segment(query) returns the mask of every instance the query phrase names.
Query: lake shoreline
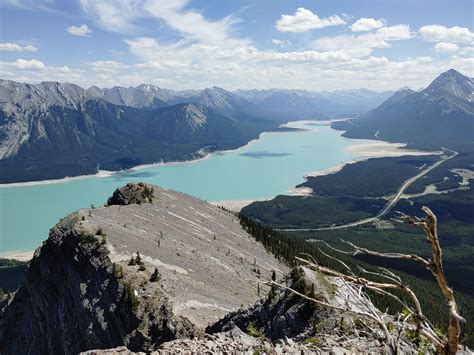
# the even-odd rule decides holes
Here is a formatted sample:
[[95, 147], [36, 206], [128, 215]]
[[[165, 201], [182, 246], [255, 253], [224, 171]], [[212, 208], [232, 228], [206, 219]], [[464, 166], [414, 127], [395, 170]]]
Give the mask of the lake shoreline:
[[[355, 139], [341, 137], [345, 140], [350, 143], [345, 149], [356, 156], [334, 166], [306, 173], [302, 175], [301, 184], [309, 178], [307, 177], [334, 174], [341, 170], [344, 166], [377, 157], [397, 157], [407, 155], [427, 155], [438, 154], [441, 152], [430, 152], [407, 149], [406, 144], [400, 143], [391, 143], [377, 140]], [[129, 169], [114, 172], [106, 171], [101, 171], [92, 175], [79, 176], [60, 179], [10, 184], [9, 187], [38, 185], [59, 183], [69, 181], [94, 177], [107, 177], [122, 173], [167, 165], [175, 165], [192, 163], [196, 163], [210, 158], [212, 154], [222, 154], [226, 152], [234, 152], [244, 150], [266, 135], [271, 135], [284, 133], [288, 134], [288, 131], [284, 132], [262, 132], [258, 139], [254, 139], [242, 146], [235, 149], [223, 151], [208, 152], [201, 157], [191, 160], [139, 165]], [[278, 193], [273, 196], [260, 198], [220, 200], [215, 200], [209, 203], [215, 205], [222, 206], [234, 212], [240, 212], [241, 209], [254, 202], [259, 201], [269, 200], [280, 194], [298, 196], [310, 196], [313, 191], [306, 187], [297, 187], [299, 184]], [[318, 126], [329, 126], [332, 121], [315, 121], [306, 120], [302, 121], [293, 121], [280, 126], [290, 128], [300, 128], [290, 133], [299, 134], [305, 131], [319, 131]], [[0, 252], [0, 257], [24, 261], [30, 260], [34, 252], [17, 250]], [[343, 132], [335, 129], [342, 136]], [[1, 187], [7, 187], [4, 183]], [[303, 129], [309, 126], [312, 128]]]
[[13, 260], [25, 262], [30, 261], [33, 257], [35, 251], [28, 251], [26, 252], [10, 252], [0, 253], [0, 258]]
[[251, 140], [243, 145], [233, 149], [210, 151], [205, 151], [201, 149], [195, 152], [196, 158], [187, 159], [165, 162], [162, 161], [153, 163], [141, 164], [130, 168], [111, 171], [107, 170], [99, 170], [93, 174], [80, 175], [55, 179], [38, 180], [21, 182], [5, 183], [0, 183], [0, 188], [22, 187], [29, 186], [34, 186], [50, 184], [57, 184], [71, 181], [84, 179], [109, 177], [114, 175], [143, 170], [144, 169], [165, 166], [169, 166], [192, 163], [196, 163], [209, 158], [213, 154], [221, 154], [231, 152], [235, 152], [246, 148], [258, 141], [265, 135], [268, 135], [284, 133], [298, 133], [303, 130], [295, 127], [285, 126], [291, 123], [291, 122], [280, 125], [280, 128], [295, 128], [295, 131], [278, 130], [261, 132], [258, 137]]

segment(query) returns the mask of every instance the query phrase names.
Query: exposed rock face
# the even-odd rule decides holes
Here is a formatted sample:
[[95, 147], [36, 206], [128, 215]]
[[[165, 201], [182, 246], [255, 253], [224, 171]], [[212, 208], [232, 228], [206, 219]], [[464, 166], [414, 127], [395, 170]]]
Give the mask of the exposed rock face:
[[151, 203], [153, 196], [153, 188], [146, 185], [142, 183], [128, 183], [124, 186], [116, 189], [111, 197], [107, 200], [107, 205], [111, 206], [114, 205], [119, 205], [140, 204], [148, 202]]
[[[78, 211], [60, 221], [50, 232], [50, 236], [36, 252], [27, 272], [27, 278], [11, 302], [0, 315], [0, 354], [124, 354], [145, 353], [164, 354], [173, 353], [258, 352], [319, 354], [325, 352], [340, 354], [361, 352], [388, 353], [392, 351], [380, 339], [384, 338], [376, 323], [370, 319], [357, 317], [354, 312], [380, 312], [367, 300], [363, 301], [357, 297], [358, 289], [337, 279], [325, 277], [304, 267], [296, 267], [282, 280], [285, 285], [303, 294], [339, 308], [330, 310], [276, 286], [271, 288], [266, 285], [274, 274], [278, 280], [289, 271], [242, 229], [234, 215], [184, 194], [138, 183], [128, 185], [116, 191], [116, 200], [124, 203], [102, 208]], [[417, 350], [402, 333], [399, 349], [400, 353], [413, 353]], [[145, 189], [149, 200], [140, 200]], [[396, 324], [397, 320], [385, 317], [386, 321]]]
[[194, 327], [187, 320], [174, 316], [165, 292], [158, 284], [154, 285], [152, 302], [133, 303], [133, 294], [142, 281], [134, 275], [135, 271], [131, 268], [122, 267], [123, 276], [119, 279], [116, 274], [116, 266], [109, 259], [107, 246], [102, 242], [101, 236], [96, 235], [84, 226], [78, 213], [74, 213], [64, 219], [53, 228], [47, 241], [36, 252], [27, 272], [27, 280], [19, 290], [0, 322], [0, 334], [1, 354], [36, 354], [40, 353], [61, 354], [74, 354], [82, 350], [99, 347], [104, 348], [126, 345], [133, 350], [147, 349], [150, 345], [183, 336], [189, 337], [194, 334]]
[[[328, 311], [324, 308], [318, 307], [313, 303], [307, 301], [300, 297], [289, 292], [277, 289], [276, 285], [270, 292], [267, 298], [263, 298], [252, 307], [235, 312], [228, 315], [207, 329], [207, 332], [212, 333], [228, 331], [236, 327], [245, 330], [249, 327], [249, 324], [267, 337], [273, 340], [288, 338], [292, 338], [303, 333], [310, 331], [314, 323], [321, 319], [328, 318]], [[299, 267], [294, 269], [285, 279], [286, 285], [299, 292], [320, 299], [328, 300], [331, 298], [329, 289], [331, 284], [321, 276], [321, 279], [316, 278], [314, 274], [303, 268]]]
[[[315, 299], [338, 307], [347, 311], [340, 311], [321, 306], [307, 300], [284, 289], [276, 288], [270, 291], [267, 298], [262, 299], [253, 306], [229, 314], [219, 321], [207, 328], [206, 332], [213, 334], [218, 337], [224, 336], [229, 341], [229, 334], [240, 330], [260, 339], [259, 343], [247, 350], [273, 349], [276, 354], [289, 353], [314, 354], [329, 353], [333, 354], [378, 353], [388, 354], [394, 351], [381, 340], [383, 336], [379, 331], [378, 325], [373, 321], [357, 316], [353, 311], [364, 312], [371, 311], [380, 312], [369, 302], [360, 300], [357, 296], [357, 291], [354, 287], [335, 278], [329, 278], [303, 267], [296, 267], [284, 278], [283, 283], [288, 287], [300, 293]], [[417, 353], [417, 348], [402, 334], [398, 345], [400, 353], [405, 354]], [[184, 349], [192, 348], [197, 343], [193, 343]], [[396, 322], [388, 316], [387, 321]], [[165, 349], [169, 344], [162, 344]]]
[[[151, 354], [162, 354], [241, 353], [248, 354], [257, 353], [288, 354], [334, 354], [338, 355], [370, 353], [377, 354], [390, 354], [394, 351], [381, 341], [382, 337], [377, 334], [377, 326], [366, 319], [360, 319], [349, 310], [363, 309], [367, 306], [352, 295], [352, 286], [343, 284], [337, 279], [328, 279], [303, 267], [297, 267], [284, 278], [285, 285], [301, 293], [348, 310], [347, 312], [336, 311], [321, 307], [287, 291], [276, 288], [270, 291], [269, 295], [252, 306], [229, 314], [208, 328], [206, 334], [194, 339], [178, 339], [163, 343]], [[417, 354], [417, 348], [401, 334], [398, 353], [405, 354]], [[88, 355], [111, 354], [136, 354], [123, 347], [115, 349], [92, 351], [84, 354]], [[386, 321], [395, 321], [387, 317]]]
[[127, 204], [79, 211], [63, 219], [51, 230], [48, 240], [36, 251], [28, 269], [26, 280], [0, 318], [0, 354], [74, 354], [91, 349], [105, 349], [126, 346], [129, 350], [149, 352], [155, 350], [164, 342], [182, 338], [191, 339], [203, 333], [204, 328], [243, 305], [250, 305], [258, 299], [257, 284], [262, 281], [261, 292], [269, 290], [263, 283], [269, 280], [273, 269], [280, 275], [287, 270], [257, 242], [245, 232], [232, 214], [186, 195], [154, 187], [154, 197], [146, 201], [141, 199], [143, 190], [152, 187], [142, 184], [130, 184], [120, 189], [116, 200]]
[[[251, 305], [270, 289], [264, 283], [270, 279], [273, 270], [281, 278], [289, 269], [279, 263], [274, 256], [265, 251], [262, 245], [244, 231], [234, 215], [187, 195], [153, 186], [154, 196], [152, 203], [132, 204], [126, 206], [118, 205], [91, 210], [91, 217], [84, 211], [87, 225], [94, 229], [100, 226], [107, 235], [107, 244], [112, 261], [126, 263], [138, 251], [151, 273], [156, 266], [160, 274], [162, 285], [173, 300], [173, 312], [187, 318], [202, 329], [215, 322], [229, 312], [237, 309], [243, 305]], [[137, 184], [119, 189], [125, 196], [140, 194]], [[259, 282], [261, 294], [258, 294]]]
[[355, 138], [364, 138], [371, 137], [378, 131], [377, 137], [392, 141], [413, 143], [430, 149], [442, 147], [456, 147], [458, 143], [472, 142], [474, 127], [474, 80], [452, 69], [441, 74], [426, 88], [418, 92], [407, 90], [400, 91], [376, 108], [360, 116], [356, 122], [337, 122], [331, 127], [347, 131], [343, 136]]

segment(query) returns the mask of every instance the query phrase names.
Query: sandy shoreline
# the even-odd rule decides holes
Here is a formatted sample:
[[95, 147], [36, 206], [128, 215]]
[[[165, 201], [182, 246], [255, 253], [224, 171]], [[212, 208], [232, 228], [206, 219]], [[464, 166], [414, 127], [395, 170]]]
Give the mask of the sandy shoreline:
[[[113, 175], [142, 170], [144, 169], [163, 166], [170, 166], [182, 164], [196, 163], [209, 158], [213, 154], [221, 154], [231, 152], [235, 152], [246, 148], [258, 141], [265, 135], [288, 133], [284, 131], [273, 131], [269, 132], [263, 132], [259, 134], [259, 137], [248, 142], [244, 145], [234, 149], [223, 150], [208, 152], [202, 149], [196, 152], [197, 155], [201, 154], [203, 155], [194, 159], [165, 162], [158, 162], [138, 165], [131, 168], [113, 171], [101, 170], [94, 174], [82, 175], [57, 179], [53, 179], [34, 181], [0, 184], [0, 188], [4, 188], [52, 184], [67, 182], [81, 179], [109, 177]], [[279, 126], [284, 128], [286, 124]], [[290, 127], [294, 129], [298, 127]]]
[[32, 259], [34, 254], [34, 251], [29, 251], [27, 252], [12, 252], [0, 253], [0, 258], [13, 259], [13, 260], [22, 261], [28, 261]]
[[[229, 210], [233, 212], [240, 212], [242, 208], [256, 201], [258, 200], [218, 200], [220, 201], [211, 201], [210, 203], [215, 206], [219, 206], [224, 207]], [[258, 199], [259, 202], [260, 201], [264, 201], [264, 199]]]
[[[346, 151], [362, 156], [369, 158], [382, 157], [389, 157], [412, 156], [421, 156], [437, 154], [438, 155], [444, 153], [440, 151], [423, 151], [410, 149], [406, 149], [407, 144], [403, 143], [393, 143], [382, 141], [377, 140], [369, 143], [357, 143], [347, 147]], [[351, 141], [355, 141], [352, 138]]]
[[[347, 165], [365, 161], [371, 158], [393, 157], [410, 156], [440, 155], [444, 152], [440, 151], [424, 151], [405, 149], [406, 144], [402, 143], [393, 143], [381, 141], [375, 141], [372, 143], [363, 143], [353, 144], [345, 149], [349, 152], [354, 153], [364, 158], [358, 159], [354, 159], [350, 161], [343, 162], [335, 166], [320, 170], [307, 173], [304, 176], [305, 182], [308, 177], [316, 177], [334, 174], [342, 170]], [[300, 190], [300, 188], [295, 188], [295, 190]]]
[[[383, 157], [418, 156], [438, 154], [442, 154], [443, 152], [434, 152], [406, 149], [406, 144], [402, 143], [393, 143], [377, 140], [369, 141], [366, 139], [358, 139], [344, 138], [353, 143], [346, 148], [347, 151], [356, 155], [356, 158], [341, 163], [335, 166], [307, 173], [303, 177], [302, 181], [307, 181], [307, 177], [312, 177], [328, 175], [339, 172], [344, 166], [373, 158]], [[28, 182], [5, 184], [0, 184], [0, 188], [5, 187], [27, 186], [58, 183], [80, 179], [95, 177], [108, 177], [116, 174], [140, 170], [153, 167], [194, 163], [207, 159], [213, 154], [220, 154], [244, 149], [258, 141], [262, 136], [270, 134], [278, 134], [284, 132], [262, 132], [259, 137], [238, 148], [229, 150], [212, 152], [202, 152], [203, 156], [192, 160], [168, 162], [159, 162], [151, 164], [145, 164], [133, 167], [129, 169], [116, 171], [108, 171], [100, 170], [96, 174], [41, 181]], [[252, 200], [221, 200], [209, 202], [217, 206], [222, 206], [234, 212], [239, 212], [244, 207], [256, 201], [262, 201], [270, 199], [256, 199]], [[312, 128], [322, 125], [329, 125], [333, 122], [348, 119], [334, 120], [318, 121], [306, 120], [290, 122], [282, 125], [280, 127], [298, 128], [303, 129], [311, 123], [311, 130], [317, 131], [317, 128]], [[34, 251], [22, 252], [12, 252], [0, 253], [0, 257], [13, 259], [23, 261], [27, 261], [32, 258]], [[313, 192], [311, 188], [305, 187], [292, 187], [287, 191], [290, 195], [297, 196], [310, 196]], [[342, 136], [344, 131], [340, 131]]]

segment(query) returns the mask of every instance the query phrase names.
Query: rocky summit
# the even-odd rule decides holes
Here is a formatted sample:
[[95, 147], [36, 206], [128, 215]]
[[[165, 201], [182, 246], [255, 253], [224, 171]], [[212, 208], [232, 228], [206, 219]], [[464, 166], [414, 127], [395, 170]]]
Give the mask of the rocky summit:
[[[185, 194], [142, 183], [129, 183], [114, 192], [104, 207], [79, 210], [62, 219], [50, 232], [49, 237], [36, 251], [27, 270], [25, 282], [14, 295], [2, 295], [0, 302], [0, 354], [83, 354], [254, 353], [293, 353], [314, 354], [329, 353], [342, 354], [363, 352], [376, 353], [416, 353], [417, 349], [409, 332], [399, 332], [406, 325], [377, 309], [368, 297], [363, 296], [359, 287], [340, 278], [320, 274], [310, 265], [304, 264], [288, 269], [249, 233], [250, 229], [232, 213]], [[377, 319], [383, 319], [391, 326], [381, 329]], [[397, 347], [383, 339], [397, 338]]]
[[93, 349], [105, 349], [125, 346], [132, 351], [152, 351], [168, 340], [199, 338], [206, 329], [228, 313], [252, 304], [270, 289], [265, 285], [274, 271], [280, 278], [288, 269], [242, 229], [238, 220], [233, 214], [184, 194], [142, 184], [129, 184], [114, 193], [107, 207], [80, 210], [61, 220], [50, 232], [49, 238], [36, 251], [27, 271], [26, 280], [6, 307], [2, 309], [0, 323], [0, 354], [72, 354]]

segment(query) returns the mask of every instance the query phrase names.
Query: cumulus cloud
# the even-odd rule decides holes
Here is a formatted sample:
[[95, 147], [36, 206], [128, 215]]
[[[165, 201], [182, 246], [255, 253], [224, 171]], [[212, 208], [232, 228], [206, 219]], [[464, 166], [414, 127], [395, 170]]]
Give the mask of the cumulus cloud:
[[330, 16], [326, 18], [320, 18], [318, 15], [307, 9], [301, 7], [292, 15], [282, 15], [280, 19], [276, 23], [276, 27], [279, 31], [284, 32], [304, 32], [315, 29], [319, 29], [330, 26], [343, 25], [347, 23], [340, 17], [336, 15]]
[[19, 52], [26, 51], [35, 52], [39, 49], [37, 47], [30, 45], [23, 46], [15, 43], [6, 42], [8, 43], [0, 43], [0, 51], [4, 51]]
[[377, 20], [373, 18], [360, 18], [354, 23], [350, 26], [351, 30], [354, 32], [364, 32], [373, 30], [378, 29], [384, 27], [386, 23], [385, 19], [381, 19]]
[[457, 44], [453, 43], [440, 42], [436, 44], [434, 48], [436, 52], [445, 53], [453, 53], [459, 51], [460, 48], [459, 47]]
[[411, 31], [409, 25], [396, 25], [388, 27], [384, 27], [372, 32], [360, 35], [344, 35], [329, 37], [325, 37], [318, 39], [313, 42], [313, 47], [318, 50], [331, 51], [337, 51], [341, 50], [353, 56], [360, 57], [366, 56], [371, 54], [374, 48], [387, 48], [391, 46], [390, 42], [395, 41], [406, 40], [414, 37], [415, 33]]
[[[200, 88], [218, 85], [228, 89], [245, 88], [255, 88], [260, 89], [273, 87], [303, 89], [335, 89], [365, 87], [373, 89], [396, 89], [405, 85], [416, 87], [426, 84], [441, 72], [453, 67], [471, 76], [473, 72], [472, 46], [463, 46], [454, 55], [429, 57], [422, 56], [400, 59], [373, 54], [374, 48], [388, 48], [396, 41], [407, 40], [415, 36], [408, 25], [386, 26], [383, 19], [355, 19], [347, 15], [333, 16], [321, 18], [307, 9], [299, 9], [292, 15], [283, 15], [277, 23], [283, 32], [302, 32], [314, 29], [351, 23], [350, 30], [355, 31], [338, 36], [319, 38], [301, 48], [294, 46], [284, 37], [272, 40], [273, 48], [261, 49], [248, 38], [237, 37], [234, 27], [239, 20], [234, 13], [218, 19], [210, 19], [197, 9], [190, 7], [190, 0], [79, 0], [83, 10], [95, 24], [109, 31], [126, 34], [124, 41], [130, 53], [136, 56], [135, 61], [121, 62], [107, 58], [75, 68], [51, 66], [37, 60], [18, 60], [10, 62], [0, 62], [0, 77], [30, 82], [46, 80], [71, 81], [83, 86], [93, 85], [104, 86], [122, 85], [135, 86], [144, 82], [160, 86], [181, 89]], [[140, 33], [142, 20], [146, 20], [148, 27], [146, 33], [151, 29], [165, 26], [167, 33], [173, 34], [162, 39], [157, 36], [140, 37], [129, 34]], [[460, 42], [444, 40], [439, 42], [455, 44]]]
[[27, 60], [21, 59], [17, 59], [14, 63], [13, 61], [13, 66], [21, 70], [41, 70], [45, 69], [45, 65], [44, 63], [40, 61], [35, 59]]
[[87, 84], [88, 80], [91, 80], [91, 76], [89, 79], [84, 71], [77, 69], [72, 69], [67, 66], [51, 66], [46, 64], [41, 61], [34, 59], [30, 60], [19, 59], [9, 62], [0, 62], [0, 75], [2, 78], [21, 82], [37, 83], [43, 81], [52, 81], [71, 82], [79, 84]]
[[89, 36], [92, 32], [92, 31], [86, 24], [82, 24], [84, 25], [76, 26], [73, 25], [67, 28], [67, 32], [68, 32], [73, 35], [78, 36]]
[[287, 40], [276, 39], [272, 39], [272, 43], [277, 46], [280, 47], [288, 47], [292, 45], [291, 41]]
[[434, 42], [459, 43], [469, 43], [474, 41], [474, 33], [469, 30], [468, 28], [464, 27], [455, 26], [450, 28], [440, 25], [428, 25], [420, 28], [419, 31], [425, 41]]
[[460, 55], [471, 56], [471, 57], [474, 56], [474, 47], [473, 47], [467, 46], [469, 47], [465, 47], [461, 48], [458, 54]]

